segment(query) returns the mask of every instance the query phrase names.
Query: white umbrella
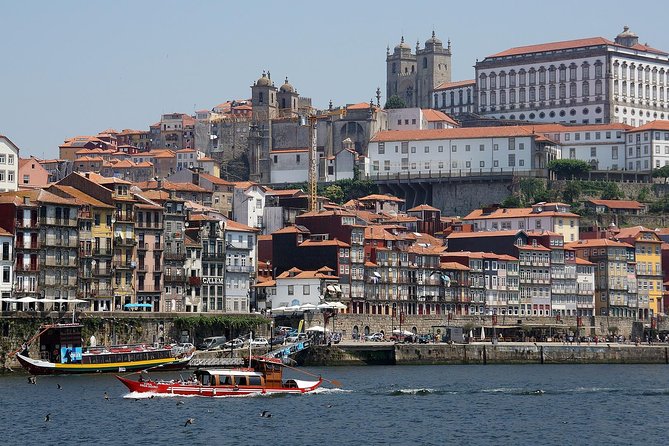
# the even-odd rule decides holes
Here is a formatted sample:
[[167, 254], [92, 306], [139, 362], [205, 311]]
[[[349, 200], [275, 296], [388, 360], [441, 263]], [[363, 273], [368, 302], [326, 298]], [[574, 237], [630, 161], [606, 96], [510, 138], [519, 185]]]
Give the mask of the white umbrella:
[[327, 304], [331, 305], [331, 308], [338, 309], [347, 309], [347, 306], [344, 304], [340, 302], [330, 302]]
[[481, 328], [481, 335], [480, 340], [483, 341], [485, 340], [485, 331], [483, 325]]
[[321, 310], [324, 309], [332, 309], [333, 307], [330, 303], [324, 302], [326, 303], [319, 304], [317, 307], [317, 309]]
[[302, 311], [309, 311], [317, 309], [317, 306], [313, 304], [308, 304], [310, 303], [299, 306], [301, 312]]
[[274, 312], [278, 312], [282, 313], [286, 311], [286, 307], [285, 306], [281, 306], [276, 308], [275, 308], [270, 311]]
[[396, 329], [394, 331], [393, 329], [393, 334], [397, 334], [398, 335], [400, 334], [406, 336], [412, 336], [413, 334], [414, 333], [406, 330], [402, 330]]
[[327, 329], [321, 326], [314, 326], [309, 328], [308, 328], [304, 331], [309, 332], [320, 332], [329, 331], [329, 329]]
[[72, 299], [74, 300], [70, 300], [67, 302], [78, 303], [84, 303], [88, 302], [87, 300], [77, 299]]
[[18, 299], [15, 301], [22, 303], [29, 303], [36, 302], [39, 300], [33, 297], [27, 296]]
[[300, 310], [300, 307], [298, 305], [295, 305], [287, 307], [285, 309], [286, 312], [296, 312]]

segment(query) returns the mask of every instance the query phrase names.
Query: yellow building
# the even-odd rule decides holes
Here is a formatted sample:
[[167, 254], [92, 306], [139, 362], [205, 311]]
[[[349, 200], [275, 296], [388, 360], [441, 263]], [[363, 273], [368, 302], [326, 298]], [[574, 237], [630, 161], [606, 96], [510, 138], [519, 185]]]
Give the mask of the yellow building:
[[657, 315], [660, 311], [663, 288], [663, 277], [661, 259], [661, 247], [662, 241], [659, 237], [653, 230], [640, 226], [622, 229], [615, 235], [615, 239], [629, 244], [635, 247], [636, 270], [638, 294], [640, 307], [643, 308], [647, 305], [651, 313], [649, 316]]

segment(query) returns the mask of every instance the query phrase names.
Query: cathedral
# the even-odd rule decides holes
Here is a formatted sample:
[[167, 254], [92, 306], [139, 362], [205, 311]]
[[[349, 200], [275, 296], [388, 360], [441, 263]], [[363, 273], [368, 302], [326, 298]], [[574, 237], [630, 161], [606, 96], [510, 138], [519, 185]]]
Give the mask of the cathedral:
[[404, 42], [404, 36], [391, 54], [388, 46], [386, 59], [387, 67], [387, 73], [386, 98], [397, 96], [403, 100], [407, 107], [431, 108], [431, 92], [440, 84], [451, 81], [451, 45], [449, 40], [446, 49], [433, 31], [431, 38], [426, 41], [423, 49], [420, 48], [420, 43], [416, 42], [415, 55], [412, 51], [410, 46]]

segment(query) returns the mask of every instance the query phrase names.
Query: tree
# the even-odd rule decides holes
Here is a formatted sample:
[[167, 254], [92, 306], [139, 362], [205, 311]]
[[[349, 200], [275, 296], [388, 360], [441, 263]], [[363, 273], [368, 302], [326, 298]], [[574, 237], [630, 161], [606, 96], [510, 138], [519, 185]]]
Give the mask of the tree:
[[579, 198], [582, 192], [582, 188], [580, 182], [576, 181], [568, 181], [564, 191], [562, 193], [564, 201], [568, 203], [575, 203]]
[[521, 198], [517, 195], [513, 194], [508, 196], [504, 199], [500, 205], [500, 207], [505, 208], [518, 208], [522, 207], [522, 205]]
[[335, 184], [327, 186], [323, 192], [323, 195], [333, 202], [340, 204], [343, 202], [344, 192], [341, 186]]
[[385, 105], [385, 109], [393, 109], [406, 108], [406, 104], [399, 96], [395, 95], [389, 97]]
[[547, 168], [553, 172], [560, 178], [570, 178], [583, 176], [589, 172], [591, 168], [590, 164], [583, 160], [571, 159], [559, 159], [548, 162]]
[[611, 182], [607, 182], [603, 188], [601, 198], [605, 200], [614, 200], [622, 198], [623, 194], [619, 187], [617, 183]]
[[652, 172], [652, 176], [655, 178], [664, 178], [666, 183], [667, 178], [669, 178], [669, 165], [666, 165], [662, 167], [657, 169], [656, 169]]

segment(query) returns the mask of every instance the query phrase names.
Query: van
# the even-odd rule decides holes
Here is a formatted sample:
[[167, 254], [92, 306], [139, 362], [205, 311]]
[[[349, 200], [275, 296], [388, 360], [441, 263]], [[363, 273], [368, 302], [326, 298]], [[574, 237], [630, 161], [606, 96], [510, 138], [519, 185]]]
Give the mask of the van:
[[211, 350], [218, 349], [226, 343], [227, 339], [225, 336], [215, 336], [213, 337], [209, 337], [204, 339], [201, 344], [198, 345], [198, 350]]

